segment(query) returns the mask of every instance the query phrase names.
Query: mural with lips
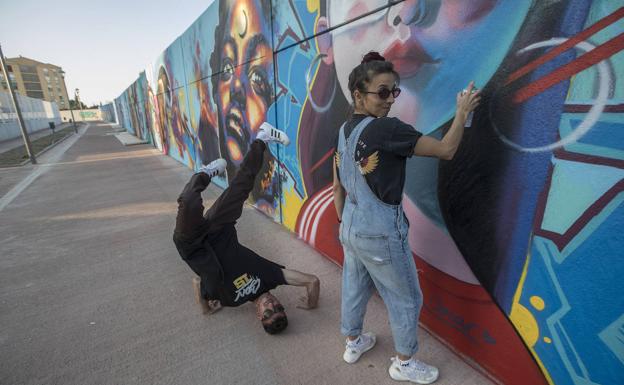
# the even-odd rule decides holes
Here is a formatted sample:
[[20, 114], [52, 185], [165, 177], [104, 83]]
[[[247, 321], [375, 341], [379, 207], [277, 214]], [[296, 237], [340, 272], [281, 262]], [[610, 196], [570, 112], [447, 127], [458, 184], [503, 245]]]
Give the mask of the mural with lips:
[[264, 120], [287, 132], [293, 143], [287, 147], [272, 145], [249, 202], [295, 233], [331, 260], [343, 263], [331, 186], [337, 131], [348, 116], [351, 101], [347, 87], [348, 74], [366, 52], [374, 49], [393, 62], [401, 77], [401, 93], [389, 112], [424, 134], [442, 138], [454, 115], [455, 95], [473, 79], [484, 97], [453, 161], [414, 157], [408, 160], [403, 205], [410, 223], [410, 242], [425, 297], [421, 320], [427, 329], [505, 384], [607, 384], [624, 383], [624, 244], [623, 227], [624, 173], [624, 5], [622, 1], [407, 0], [403, 1], [362, 0], [216, 1], [108, 107], [119, 124], [194, 170], [220, 156], [228, 160], [227, 176], [215, 182], [225, 188]]

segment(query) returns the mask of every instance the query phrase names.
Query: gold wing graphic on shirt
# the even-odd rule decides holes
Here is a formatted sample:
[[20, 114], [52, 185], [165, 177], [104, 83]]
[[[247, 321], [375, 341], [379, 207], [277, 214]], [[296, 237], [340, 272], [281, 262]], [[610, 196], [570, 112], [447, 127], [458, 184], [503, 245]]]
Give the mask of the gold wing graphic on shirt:
[[340, 154], [337, 150], [335, 153], [335, 163], [337, 168], [339, 168], [341, 163]]
[[366, 175], [374, 171], [377, 167], [379, 163], [379, 155], [377, 150], [375, 152], [359, 161], [358, 164], [359, 169], [362, 175]]

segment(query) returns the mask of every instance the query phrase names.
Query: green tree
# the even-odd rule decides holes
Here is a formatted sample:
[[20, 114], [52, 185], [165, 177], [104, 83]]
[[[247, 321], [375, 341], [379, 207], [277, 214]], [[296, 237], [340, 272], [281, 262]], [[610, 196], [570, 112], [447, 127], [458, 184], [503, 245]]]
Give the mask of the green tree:
[[78, 103], [75, 99], [71, 99], [69, 100], [70, 108], [73, 109], [77, 110], [80, 109], [82, 105], [82, 109], [87, 109], [87, 107], [81, 100], [80, 102], [80, 106]]

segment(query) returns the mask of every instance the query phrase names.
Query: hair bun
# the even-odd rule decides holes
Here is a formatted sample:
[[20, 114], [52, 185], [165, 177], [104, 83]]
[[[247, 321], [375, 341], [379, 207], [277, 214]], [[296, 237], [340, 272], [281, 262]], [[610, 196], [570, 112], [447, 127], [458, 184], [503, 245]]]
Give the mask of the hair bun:
[[375, 51], [370, 51], [364, 56], [361, 62], [361, 64], [367, 63], [371, 61], [385, 61], [385, 58]]

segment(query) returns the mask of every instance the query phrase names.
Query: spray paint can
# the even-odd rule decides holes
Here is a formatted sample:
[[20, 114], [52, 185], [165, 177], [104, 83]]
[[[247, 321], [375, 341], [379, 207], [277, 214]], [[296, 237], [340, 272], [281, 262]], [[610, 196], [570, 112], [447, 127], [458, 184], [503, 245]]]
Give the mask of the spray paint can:
[[[466, 128], [471, 127], [474, 111], [470, 111], [465, 122], [465, 123], [464, 127]], [[474, 94], [478, 90], [475, 88], [474, 87], [471, 93], [472, 94]], [[465, 88], [462, 92], [462, 95], [464, 95], [468, 92]]]

